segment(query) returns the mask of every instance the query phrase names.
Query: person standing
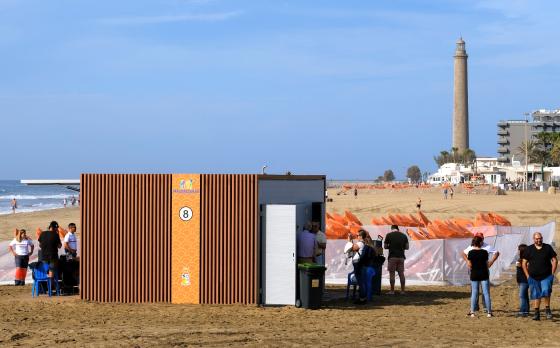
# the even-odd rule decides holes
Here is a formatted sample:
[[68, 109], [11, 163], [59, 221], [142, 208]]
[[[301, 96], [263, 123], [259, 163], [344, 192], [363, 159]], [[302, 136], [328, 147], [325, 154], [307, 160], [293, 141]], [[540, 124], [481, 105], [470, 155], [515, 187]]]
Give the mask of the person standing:
[[307, 222], [303, 229], [297, 236], [297, 263], [312, 263], [314, 259], [315, 246], [316, 246], [315, 234], [311, 232], [311, 223]]
[[416, 203], [416, 207], [419, 212], [421, 209], [421, 207], [422, 201], [420, 197], [418, 197]]
[[354, 188], [354, 196], [356, 200], [358, 196], [358, 192], [357, 188]]
[[[500, 254], [493, 246], [489, 244], [484, 242], [484, 234], [480, 232], [476, 232], [478, 233], [475, 233], [474, 237], [480, 237], [482, 240], [481, 249], [486, 250], [490, 256], [491, 255], [492, 255], [491, 262], [494, 263], [499, 256]], [[461, 255], [467, 264], [468, 264], [468, 255], [469, 251], [473, 249], [473, 246], [471, 241], [471, 245], [465, 249], [463, 251]], [[478, 303], [478, 298], [477, 300], [477, 304], [475, 308], [476, 312], [479, 308]], [[482, 293], [479, 289], [478, 294]], [[483, 306], [485, 306], [485, 304], [483, 301]], [[486, 307], [484, 311], [487, 311]]]
[[76, 229], [76, 224], [71, 222], [68, 226], [69, 231], [65, 235], [63, 241], [63, 246], [68, 259], [72, 259], [77, 257], [77, 239], [75, 235]]
[[327, 243], [327, 239], [325, 233], [320, 230], [320, 223], [315, 221], [312, 224], [312, 231], [315, 235], [315, 242], [316, 240], [315, 249], [315, 263], [325, 266], [325, 252]]
[[11, 252], [15, 259], [15, 264], [16, 268], [15, 273], [15, 286], [21, 286], [25, 285], [25, 282], [29, 260], [30, 254], [31, 256], [34, 250], [34, 245], [32, 241], [27, 237], [25, 228], [20, 230], [16, 230], [15, 237], [10, 243], [8, 248], [10, 252]]
[[533, 302], [534, 308], [534, 315], [533, 320], [540, 320], [540, 304], [542, 299], [544, 303], [546, 316], [547, 319], [552, 319], [552, 313], [550, 307], [550, 299], [554, 277], [558, 265], [557, 255], [553, 248], [549, 244], [543, 243], [543, 238], [541, 232], [535, 232], [533, 235], [534, 244], [528, 246], [523, 255], [522, 267], [528, 281], [529, 287], [530, 297]]
[[18, 209], [17, 205], [17, 201], [15, 197], [13, 199], [12, 197], [11, 203], [11, 207], [12, 211], [15, 215], [16, 212], [17, 207]]
[[478, 306], [479, 290], [479, 286], [482, 286], [484, 300], [487, 310], [487, 317], [493, 317], [492, 311], [490, 294], [489, 273], [489, 269], [492, 265], [495, 259], [489, 261], [489, 253], [482, 248], [483, 239], [479, 236], [475, 236], [472, 241], [472, 247], [467, 256], [467, 264], [470, 271], [471, 289], [471, 300], [470, 311], [468, 316], [475, 317], [475, 312]]
[[443, 191], [444, 199], [447, 199], [448, 192], [448, 188], [446, 186]]
[[395, 272], [397, 272], [399, 276], [401, 288], [401, 294], [405, 294], [405, 276], [404, 272], [405, 250], [409, 250], [409, 243], [408, 238], [404, 233], [400, 232], [397, 225], [391, 225], [391, 232], [386, 235], [384, 242], [384, 247], [389, 250], [388, 259], [388, 270], [390, 277], [390, 290], [389, 294], [394, 294], [395, 280]]
[[519, 304], [520, 302], [519, 311], [516, 317], [527, 317], [529, 314], [529, 300], [528, 291], [529, 287], [527, 278], [523, 270], [522, 263], [523, 256], [527, 246], [526, 244], [519, 244], [518, 249], [519, 257], [516, 263], [516, 280], [518, 284], [519, 294]]
[[38, 260], [49, 264], [49, 268], [48, 276], [52, 280], [54, 276], [58, 269], [58, 249], [62, 247], [62, 244], [59, 236], [58, 229], [58, 224], [56, 221], [52, 221], [49, 226], [48, 230], [41, 233], [39, 237], [39, 243], [41, 250]]
[[451, 187], [449, 188], [450, 192], [449, 190], [450, 195], [450, 199], [453, 199], [454, 191], [453, 187]]

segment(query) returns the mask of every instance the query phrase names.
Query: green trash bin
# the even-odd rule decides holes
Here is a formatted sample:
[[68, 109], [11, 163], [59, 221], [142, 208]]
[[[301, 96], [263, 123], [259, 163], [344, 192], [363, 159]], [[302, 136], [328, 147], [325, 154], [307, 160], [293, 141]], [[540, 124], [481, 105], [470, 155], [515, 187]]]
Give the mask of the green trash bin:
[[324, 288], [324, 276], [326, 267], [313, 263], [304, 263], [302, 264], [298, 264], [299, 276], [299, 299], [302, 307], [308, 309], [319, 309], [321, 306], [322, 296]]

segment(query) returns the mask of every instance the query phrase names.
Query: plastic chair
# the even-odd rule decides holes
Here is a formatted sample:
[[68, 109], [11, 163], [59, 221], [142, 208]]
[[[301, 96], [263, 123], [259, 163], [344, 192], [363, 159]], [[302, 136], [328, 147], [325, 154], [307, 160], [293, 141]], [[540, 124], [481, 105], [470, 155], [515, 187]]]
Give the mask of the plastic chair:
[[353, 287], [352, 299], [355, 299], [356, 292], [356, 288], [358, 284], [357, 278], [355, 277], [354, 272], [355, 271], [353, 271], [348, 274], [347, 286], [346, 291], [346, 300], [350, 299], [349, 298], [349, 294], [350, 286], [354, 286]]
[[[48, 293], [49, 297], [52, 296], [51, 278], [48, 277], [49, 268], [49, 264], [44, 262], [38, 262], [29, 265], [32, 271], [33, 281], [32, 293], [32, 297], [39, 296], [39, 283], [43, 282], [47, 283]], [[58, 282], [59, 281], [55, 280], [56, 288], [56, 294], [59, 295], [59, 287]], [[55, 279], [57, 279], [57, 274], [55, 274]]]

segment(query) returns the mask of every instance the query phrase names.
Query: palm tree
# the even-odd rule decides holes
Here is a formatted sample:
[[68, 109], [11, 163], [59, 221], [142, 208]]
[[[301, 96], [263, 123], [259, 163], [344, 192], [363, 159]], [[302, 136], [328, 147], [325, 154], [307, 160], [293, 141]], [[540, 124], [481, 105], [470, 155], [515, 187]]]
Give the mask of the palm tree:
[[458, 148], [456, 147], [452, 147], [451, 152], [452, 150], [453, 162], [456, 163], [458, 162], [458, 157], [457, 159], [458, 153]]
[[531, 140], [526, 141], [528, 142], [523, 141], [519, 147], [517, 149], [517, 154], [527, 157], [529, 162], [534, 161], [536, 153], [537, 147], [535, 142]]
[[550, 151], [550, 157], [551, 163], [555, 164], [559, 164], [560, 162], [560, 140], [558, 140], [554, 142]]

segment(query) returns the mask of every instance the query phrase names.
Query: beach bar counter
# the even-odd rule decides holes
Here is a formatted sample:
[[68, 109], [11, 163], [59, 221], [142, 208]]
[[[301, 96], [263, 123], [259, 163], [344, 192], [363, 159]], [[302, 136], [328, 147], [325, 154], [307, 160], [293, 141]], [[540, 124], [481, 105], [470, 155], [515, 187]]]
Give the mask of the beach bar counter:
[[83, 300], [130, 303], [157, 302], [201, 304], [234, 304], [294, 305], [296, 301], [296, 232], [301, 231], [306, 221], [318, 221], [324, 226], [325, 176], [212, 174], [82, 174], [80, 179], [81, 193], [81, 227], [80, 295]]

